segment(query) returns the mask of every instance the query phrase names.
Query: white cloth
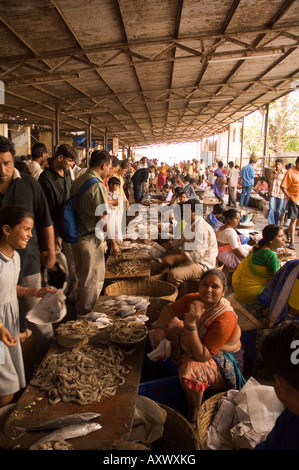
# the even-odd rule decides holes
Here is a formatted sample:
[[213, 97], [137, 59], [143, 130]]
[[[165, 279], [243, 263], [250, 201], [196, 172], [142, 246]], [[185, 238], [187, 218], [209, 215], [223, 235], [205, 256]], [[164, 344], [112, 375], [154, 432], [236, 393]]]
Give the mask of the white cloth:
[[33, 176], [37, 181], [39, 177], [43, 170], [39, 164], [39, 163], [34, 160], [28, 164], [28, 168], [32, 176]]
[[160, 407], [155, 401], [143, 396], [137, 395], [133, 421], [131, 433], [128, 438], [128, 441], [133, 442], [140, 442], [149, 445], [154, 441], [160, 438], [163, 434], [164, 426], [167, 416], [167, 412]]
[[228, 187], [237, 187], [238, 183], [239, 175], [239, 171], [235, 168], [229, 168], [227, 175], [228, 183]]
[[224, 244], [229, 245], [232, 249], [232, 250], [237, 248], [241, 245], [238, 238], [238, 234], [236, 232], [233, 228], [227, 228], [219, 231], [217, 237], [217, 241]]
[[[16, 288], [20, 270], [20, 255], [15, 251], [13, 258], [9, 258], [0, 251], [0, 320], [13, 337], [19, 338], [19, 309]], [[13, 394], [26, 386], [24, 366], [21, 346], [19, 340], [16, 346], [9, 347], [0, 341], [0, 347], [4, 355], [4, 360], [0, 367], [0, 396]]]

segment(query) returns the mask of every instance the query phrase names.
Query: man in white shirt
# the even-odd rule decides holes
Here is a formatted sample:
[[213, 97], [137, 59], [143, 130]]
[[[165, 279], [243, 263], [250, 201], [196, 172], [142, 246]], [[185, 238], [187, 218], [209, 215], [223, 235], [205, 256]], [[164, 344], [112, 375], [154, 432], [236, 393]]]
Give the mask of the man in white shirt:
[[137, 168], [137, 170], [143, 168], [148, 168], [149, 166], [148, 167], [148, 162], [147, 157], [142, 157], [139, 161]]
[[28, 168], [31, 174], [37, 181], [39, 177], [43, 170], [43, 165], [45, 164], [48, 154], [47, 148], [46, 148], [45, 144], [41, 143], [42, 142], [39, 142], [35, 143], [31, 150], [32, 161], [28, 164]]
[[189, 200], [184, 204], [183, 219], [186, 224], [180, 239], [174, 239], [163, 246], [164, 248], [174, 250], [179, 250], [179, 253], [166, 253], [161, 260], [164, 265], [168, 266], [169, 270], [167, 278], [167, 281], [178, 287], [181, 284], [188, 279], [200, 278], [203, 272], [216, 266], [216, 260], [218, 253], [218, 248], [215, 233], [213, 229], [203, 218], [200, 214], [201, 210], [199, 201], [195, 200]]
[[231, 206], [236, 207], [236, 202], [237, 188], [239, 175], [239, 171], [234, 167], [234, 162], [230, 161], [228, 165], [229, 165], [228, 174], [227, 172], [228, 189], [229, 195], [228, 202], [228, 206]]

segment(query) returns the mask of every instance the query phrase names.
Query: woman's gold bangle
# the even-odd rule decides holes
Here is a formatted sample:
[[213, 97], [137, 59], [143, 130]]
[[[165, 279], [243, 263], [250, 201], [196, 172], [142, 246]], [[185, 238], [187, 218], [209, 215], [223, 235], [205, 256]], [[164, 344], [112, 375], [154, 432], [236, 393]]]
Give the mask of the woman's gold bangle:
[[1, 329], [3, 325], [1, 321], [0, 323], [0, 327]]

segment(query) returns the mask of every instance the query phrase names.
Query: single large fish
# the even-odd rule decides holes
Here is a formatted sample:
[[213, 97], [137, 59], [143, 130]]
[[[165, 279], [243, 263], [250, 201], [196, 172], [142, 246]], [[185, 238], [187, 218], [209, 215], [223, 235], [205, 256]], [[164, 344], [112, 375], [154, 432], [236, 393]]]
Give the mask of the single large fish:
[[59, 429], [68, 426], [87, 422], [97, 418], [102, 415], [98, 413], [90, 412], [85, 412], [87, 413], [82, 413], [66, 415], [37, 425], [24, 429], [22, 430], [25, 432], [29, 432], [45, 430], [50, 429]]
[[78, 424], [69, 426], [56, 430], [40, 439], [30, 446], [29, 450], [36, 450], [41, 443], [52, 442], [80, 437], [84, 436], [90, 433], [98, 430], [102, 428], [101, 424], [95, 423], [87, 423], [85, 424]]

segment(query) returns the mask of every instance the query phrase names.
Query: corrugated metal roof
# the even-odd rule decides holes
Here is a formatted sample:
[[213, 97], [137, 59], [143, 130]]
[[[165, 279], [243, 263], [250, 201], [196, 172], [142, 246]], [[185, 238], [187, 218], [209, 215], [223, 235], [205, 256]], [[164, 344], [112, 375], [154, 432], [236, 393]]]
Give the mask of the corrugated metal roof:
[[199, 140], [219, 132], [230, 124], [290, 91], [299, 77], [299, 0], [111, 0], [0, 0], [0, 78], [5, 84], [5, 104], [0, 106], [0, 122], [28, 122], [51, 127], [55, 122], [57, 105], [60, 111], [60, 131], [84, 131], [91, 124], [92, 138], [101, 138], [106, 130], [109, 136], [116, 136], [126, 145], [134, 146]]

